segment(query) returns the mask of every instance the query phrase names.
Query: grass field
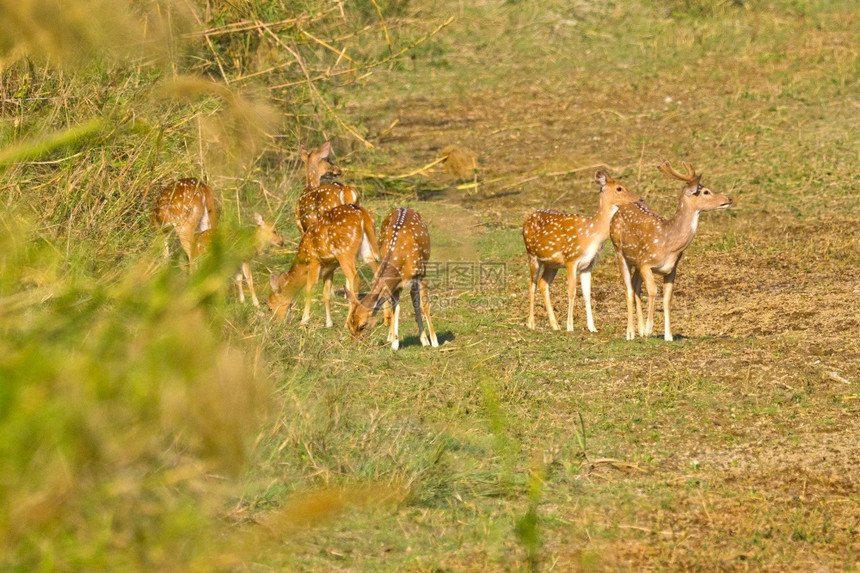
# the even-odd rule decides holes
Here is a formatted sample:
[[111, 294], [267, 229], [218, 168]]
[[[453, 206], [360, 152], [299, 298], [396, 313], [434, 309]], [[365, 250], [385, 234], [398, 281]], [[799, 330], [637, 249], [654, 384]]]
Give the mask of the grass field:
[[[365, 21], [326, 21], [322, 41], [384, 63], [361, 72], [315, 80], [319, 93], [260, 89], [292, 80], [261, 72], [258, 88], [234, 100], [209, 84], [186, 79], [172, 87], [187, 100], [153, 99], [146, 90], [171, 73], [169, 65], [97, 64], [95, 70], [20, 63], [3, 47], [3, 103], [0, 128], [0, 433], [0, 566], [12, 570], [463, 571], [510, 570], [600, 571], [683, 570], [857, 571], [860, 558], [860, 199], [860, 65], [860, 10], [851, 1], [475, 2], [357, 2]], [[330, 136], [346, 182], [358, 185], [378, 223], [393, 206], [413, 206], [425, 217], [433, 240], [432, 313], [441, 348], [421, 348], [408, 303], [401, 316], [401, 350], [391, 352], [380, 325], [366, 341], [354, 342], [343, 327], [347, 305], [338, 297], [332, 329], [325, 329], [321, 302], [315, 300], [310, 327], [300, 328], [296, 311], [283, 323], [236, 300], [230, 278], [248, 248], [244, 229], [254, 208], [276, 218], [289, 246], [255, 262], [256, 277], [265, 298], [267, 269], [286, 270], [299, 240], [291, 212], [304, 183], [297, 152], [299, 140], [317, 145]], [[704, 173], [704, 184], [734, 198], [731, 210], [702, 214], [696, 238], [680, 263], [673, 304], [674, 342], [658, 337], [625, 341], [626, 306], [611, 244], [605, 245], [593, 277], [596, 334], [588, 333], [579, 296], [573, 333], [552, 331], [539, 304], [537, 330], [527, 330], [527, 269], [520, 228], [525, 215], [542, 206], [591, 215], [597, 206], [596, 166], [604, 165], [660, 213], [672, 214], [681, 187], [655, 170], [662, 159], [691, 162]], [[299, 41], [307, 67], [353, 65], [320, 43], [258, 24], [323, 10], [274, 1], [249, 14], [198, 8], [183, 33], [248, 21], [253, 33], [210, 36], [186, 57], [152, 55], [232, 87], [259, 70], [282, 69], [280, 57]], [[196, 271], [185, 274], [179, 257], [160, 260], [161, 237], [148, 223], [155, 191], [172, 177], [205, 176], [216, 190], [226, 231]], [[477, 154], [477, 178], [431, 166], [452, 145]], [[552, 287], [556, 313], [565, 316], [565, 275]], [[254, 121], [278, 133], [259, 142]], [[59, 144], [46, 135], [81, 128]]]

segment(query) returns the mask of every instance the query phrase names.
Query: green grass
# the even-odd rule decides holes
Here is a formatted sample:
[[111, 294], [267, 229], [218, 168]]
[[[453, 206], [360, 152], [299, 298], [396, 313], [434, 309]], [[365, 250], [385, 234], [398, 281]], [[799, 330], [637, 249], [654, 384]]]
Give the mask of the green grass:
[[[857, 474], [860, 355], [857, 292], [858, 25], [860, 14], [851, 2], [674, 2], [611, 5], [543, 0], [536, 2], [381, 3], [391, 48], [373, 2], [348, 6], [345, 19], [327, 5], [269, 2], [241, 9], [217, 3], [194, 4], [177, 24], [182, 32], [256, 20], [272, 25], [307, 10], [306, 31], [336, 47], [334, 52], [289, 25], [266, 31], [187, 37], [171, 49], [113, 63], [77, 54], [74, 62], [18, 59], [0, 44], [0, 143], [0, 566], [11, 570], [150, 569], [441, 571], [528, 570], [856, 570], [860, 484]], [[394, 205], [418, 208], [430, 228], [434, 261], [447, 265], [503, 263], [505, 280], [480, 291], [437, 280], [432, 312], [441, 348], [421, 348], [408, 302], [401, 313], [401, 350], [390, 351], [382, 325], [358, 343], [343, 328], [347, 303], [336, 297], [333, 329], [323, 328], [322, 302], [315, 299], [309, 328], [238, 303], [230, 279], [248, 250], [247, 227], [254, 209], [276, 218], [289, 245], [254, 262], [259, 295], [265, 300], [267, 271], [287, 269], [298, 241], [291, 213], [304, 182], [296, 152], [299, 141], [315, 144], [333, 135], [337, 161], [379, 223]], [[672, 312], [677, 341], [624, 340], [626, 311], [611, 245], [606, 245], [593, 275], [596, 334], [586, 332], [581, 295], [577, 297], [574, 333], [550, 331], [540, 302], [535, 332], [527, 330], [526, 264], [520, 231], [524, 215], [542, 206], [590, 214], [597, 206], [592, 164], [606, 164], [662, 214], [673, 212], [677, 189], [652, 168], [662, 158], [696, 163], [709, 186], [735, 198], [732, 211], [705, 214], [680, 267]], [[155, 194], [169, 179], [205, 175], [217, 193], [223, 228], [212, 254], [187, 274], [180, 255], [161, 261], [162, 236], [148, 222]], [[396, 179], [436, 160], [450, 144], [477, 152], [480, 186], [466, 190], [438, 167]], [[403, 57], [368, 68], [453, 16], [456, 20]], [[312, 89], [283, 45], [295, 48], [316, 80]], [[552, 287], [556, 313], [565, 316], [563, 271]]]

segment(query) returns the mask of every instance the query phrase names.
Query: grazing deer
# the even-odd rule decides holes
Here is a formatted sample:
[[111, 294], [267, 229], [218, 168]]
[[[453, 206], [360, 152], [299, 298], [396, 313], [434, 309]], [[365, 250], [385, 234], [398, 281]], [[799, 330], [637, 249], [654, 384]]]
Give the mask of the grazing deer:
[[[284, 242], [274, 223], [265, 221], [260, 213], [254, 213], [255, 235], [254, 240], [255, 254], [259, 255], [265, 252], [270, 246], [283, 247]], [[240, 303], [245, 303], [243, 281], [247, 283], [252, 302], [255, 307], [260, 307], [259, 302], [254, 288], [250, 265], [250, 261], [243, 261], [239, 272], [236, 273], [235, 278], [237, 285]], [[193, 251], [194, 258], [208, 250], [211, 241], [211, 229], [210, 229], [196, 235]]]
[[[684, 163], [685, 174], [680, 173], [665, 162], [657, 168], [665, 175], [685, 182], [675, 216], [668, 219], [653, 212], [643, 202], [621, 207], [611, 220], [610, 233], [625, 286], [628, 315], [626, 338], [631, 341], [635, 336], [633, 321], [634, 296], [636, 308], [639, 336], [651, 336], [654, 324], [653, 314], [657, 289], [654, 274], [663, 275], [664, 339], [669, 341], [673, 339], [670, 326], [670, 303], [677, 266], [685, 249], [690, 245], [696, 231], [700, 212], [726, 208], [732, 204], [731, 198], [703, 187], [700, 181], [701, 177], [690, 164]], [[644, 280], [648, 296], [648, 312], [647, 323], [643, 323], [641, 287]]]
[[605, 170], [596, 171], [595, 179], [600, 187], [598, 212], [590, 217], [542, 209], [532, 214], [525, 220], [522, 233], [529, 261], [530, 276], [528, 329], [535, 329], [534, 307], [536, 290], [541, 289], [551, 328], [555, 331], [559, 329], [550, 298], [550, 286], [560, 268], [565, 266], [568, 276], [568, 311], [566, 328], [573, 331], [573, 311], [578, 273], [581, 280], [586, 313], [588, 331], [596, 332], [593, 320], [591, 304], [591, 273], [602, 245], [609, 236], [610, 221], [619, 206], [641, 200], [617, 180], [610, 178]]
[[[400, 309], [399, 300], [402, 289], [409, 284], [420, 339], [422, 346], [438, 347], [438, 341], [431, 320], [426, 289], [425, 270], [430, 254], [430, 240], [428, 230], [417, 211], [406, 208], [398, 208], [391, 211], [383, 222], [380, 233], [380, 245], [383, 258], [368, 294], [360, 301], [354, 296], [350, 296], [350, 308], [346, 324], [353, 336], [358, 337], [368, 332], [375, 325], [377, 313], [386, 301], [390, 300], [393, 307], [393, 316], [389, 324], [388, 340], [395, 351], [400, 347], [398, 333]], [[421, 318], [422, 312], [427, 322], [427, 332], [425, 332]]]
[[358, 194], [355, 187], [336, 182], [321, 183], [323, 179], [341, 176], [341, 171], [329, 158], [331, 143], [326, 141], [318, 150], [308, 151], [303, 144], [300, 148], [300, 156], [306, 167], [306, 186], [297, 203], [295, 213], [297, 227], [304, 234], [313, 224], [317, 222], [322, 214], [339, 205], [350, 204], [358, 204]]
[[[217, 220], [213, 193], [210, 187], [194, 178], [184, 178], [166, 186], [158, 196], [152, 217], [154, 224], [160, 227], [172, 227], [176, 232], [190, 263], [197, 257], [197, 234], [209, 231], [215, 227]], [[169, 258], [169, 246], [165, 240], [165, 256]]]
[[304, 285], [305, 291], [305, 304], [301, 324], [306, 325], [310, 318], [311, 290], [321, 276], [324, 281], [323, 298], [326, 315], [326, 327], [332, 327], [330, 307], [331, 281], [334, 272], [339, 266], [346, 276], [346, 289], [354, 298], [359, 288], [359, 278], [355, 265], [355, 257], [360, 253], [365, 262], [376, 272], [379, 256], [372, 218], [368, 212], [357, 205], [348, 204], [338, 206], [322, 214], [319, 220], [305, 232], [301, 239], [296, 257], [288, 272], [270, 275], [271, 292], [267, 304], [277, 317], [284, 318], [298, 290]]
[[[266, 221], [263, 218], [259, 213], [255, 213], [255, 251], [256, 255], [260, 255], [267, 251], [270, 246], [280, 247], [284, 247], [284, 241], [274, 224]], [[247, 283], [252, 302], [255, 307], [260, 307], [259, 302], [255, 292], [251, 271], [250, 261], [242, 262], [241, 271], [234, 276], [238, 287], [239, 297], [240, 303], [244, 303], [245, 299], [243, 285], [243, 280]]]

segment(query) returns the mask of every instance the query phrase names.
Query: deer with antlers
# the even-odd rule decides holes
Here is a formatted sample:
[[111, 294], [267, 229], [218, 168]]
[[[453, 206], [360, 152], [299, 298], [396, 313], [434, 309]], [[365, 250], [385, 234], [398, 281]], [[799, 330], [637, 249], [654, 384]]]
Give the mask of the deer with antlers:
[[[346, 324], [353, 336], [357, 338], [367, 333], [375, 325], [377, 312], [389, 299], [394, 311], [389, 323], [388, 341], [394, 350], [399, 349], [399, 321], [400, 309], [399, 300], [403, 288], [409, 285], [421, 346], [438, 347], [438, 341], [431, 320], [425, 280], [426, 265], [430, 255], [430, 243], [429, 232], [418, 212], [412, 209], [400, 207], [391, 211], [383, 222], [380, 233], [380, 242], [382, 259], [369, 292], [359, 301], [354, 295], [350, 294], [350, 308]], [[427, 333], [422, 322], [422, 313], [427, 323]]]
[[321, 182], [341, 175], [341, 170], [330, 160], [331, 144], [328, 140], [316, 150], [309, 150], [302, 145], [300, 149], [300, 157], [305, 164], [306, 176], [306, 187], [303, 191], [297, 203], [295, 213], [297, 227], [304, 234], [313, 224], [317, 222], [322, 214], [339, 205], [350, 204], [358, 204], [358, 193], [355, 187], [334, 181], [323, 183]]
[[304, 286], [305, 292], [305, 304], [301, 324], [305, 325], [310, 321], [311, 290], [321, 276], [324, 282], [323, 299], [326, 315], [326, 327], [332, 327], [330, 304], [332, 277], [335, 270], [340, 267], [346, 276], [346, 290], [354, 297], [358, 294], [359, 278], [355, 265], [355, 257], [360, 254], [365, 262], [376, 272], [379, 258], [373, 221], [368, 211], [354, 204], [344, 204], [336, 207], [322, 214], [317, 222], [308, 229], [301, 238], [297, 255], [288, 272], [270, 275], [271, 292], [267, 304], [277, 318], [284, 318], [297, 292]]
[[535, 328], [534, 306], [536, 290], [541, 290], [552, 330], [560, 329], [550, 299], [550, 286], [560, 268], [566, 268], [568, 276], [568, 311], [566, 327], [568, 331], [573, 330], [573, 310], [578, 275], [581, 281], [586, 313], [587, 329], [595, 333], [591, 304], [591, 273], [602, 245], [608, 239], [611, 218], [619, 206], [635, 202], [641, 199], [615, 179], [611, 178], [605, 170], [595, 172], [595, 180], [600, 187], [598, 211], [590, 217], [543, 209], [532, 214], [525, 220], [522, 232], [529, 261], [530, 278], [529, 287], [529, 314], [526, 326], [531, 329]]
[[[633, 320], [634, 298], [636, 309], [639, 336], [649, 336], [653, 333], [656, 290], [655, 274], [663, 277], [664, 340], [672, 341], [670, 322], [670, 304], [677, 267], [684, 251], [693, 240], [697, 227], [700, 212], [728, 208], [733, 202], [728, 196], [713, 192], [701, 185], [701, 174], [696, 174], [694, 167], [684, 162], [685, 174], [680, 173], [665, 162], [657, 168], [665, 175], [684, 182], [677, 211], [671, 218], [662, 217], [654, 212], [642, 202], [620, 207], [611, 220], [610, 233], [619, 267], [625, 285], [628, 316], [626, 338], [631, 341], [635, 336]], [[648, 310], [647, 323], [643, 319], [641, 288], [644, 281], [648, 295]]]
[[[197, 245], [199, 240], [196, 235], [207, 232], [215, 227], [217, 220], [213, 193], [210, 187], [194, 178], [183, 178], [163, 188], [158, 197], [152, 215], [153, 222], [156, 226], [175, 230], [190, 263], [195, 259], [198, 253]], [[169, 257], [169, 246], [165, 240], [165, 257]]]

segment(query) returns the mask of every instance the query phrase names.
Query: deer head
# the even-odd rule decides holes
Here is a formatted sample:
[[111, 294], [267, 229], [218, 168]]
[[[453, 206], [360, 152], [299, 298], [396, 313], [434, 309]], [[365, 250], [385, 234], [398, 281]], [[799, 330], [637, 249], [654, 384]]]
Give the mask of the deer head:
[[331, 142], [327, 141], [317, 149], [312, 151], [307, 149], [304, 145], [300, 145], [300, 156], [306, 167], [306, 174], [307, 186], [310, 188], [318, 187], [322, 179], [330, 179], [340, 176], [342, 172], [329, 158], [331, 150]]
[[713, 192], [701, 184], [702, 174], [697, 174], [694, 167], [690, 163], [682, 162], [685, 171], [684, 175], [673, 168], [668, 162], [664, 162], [657, 167], [661, 172], [670, 177], [685, 182], [681, 198], [682, 203], [688, 205], [697, 211], [706, 211], [727, 208], [732, 204], [732, 199], [725, 195]]
[[255, 235], [255, 245], [258, 252], [264, 251], [270, 246], [274, 246], [279, 248], [284, 246], [284, 241], [277, 229], [274, 223], [265, 221], [260, 213], [255, 212], [254, 217], [254, 221], [256, 226]]
[[384, 260], [380, 267], [370, 291], [360, 300], [347, 289], [347, 297], [349, 301], [349, 311], [347, 319], [347, 326], [353, 337], [360, 338], [369, 333], [375, 326], [378, 320], [376, 316], [387, 300], [391, 298], [392, 294], [390, 284], [400, 284], [402, 275], [399, 269], [388, 260]]
[[270, 273], [270, 283], [271, 291], [268, 298], [267, 305], [277, 319], [284, 319], [292, 306], [293, 296], [289, 293], [289, 289], [285, 288], [290, 278], [288, 273]]
[[347, 318], [347, 327], [352, 336], [357, 339], [363, 337], [369, 333], [376, 324], [377, 320], [376, 313], [378, 309], [385, 301], [377, 295], [368, 294], [363, 300], [360, 300], [347, 290], [347, 294], [349, 301], [349, 310]]
[[600, 169], [595, 174], [595, 181], [600, 187], [601, 201], [607, 201], [612, 205], [618, 205], [637, 202], [642, 200], [642, 198], [630, 191], [619, 181], [611, 177], [606, 170]]

